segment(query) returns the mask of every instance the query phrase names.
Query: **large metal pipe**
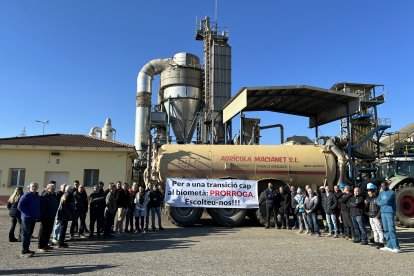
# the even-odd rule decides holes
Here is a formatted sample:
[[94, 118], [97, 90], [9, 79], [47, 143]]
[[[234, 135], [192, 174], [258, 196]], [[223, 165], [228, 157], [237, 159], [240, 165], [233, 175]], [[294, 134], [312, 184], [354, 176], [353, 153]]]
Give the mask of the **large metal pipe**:
[[102, 129], [99, 127], [95, 127], [91, 128], [91, 129], [89, 133], [89, 137], [90, 136], [96, 137], [96, 134], [97, 132], [101, 134], [99, 135], [102, 135]]
[[281, 144], [285, 143], [284, 142], [284, 126], [281, 124], [273, 124], [275, 125], [261, 126], [260, 128], [261, 130], [266, 129], [279, 127], [280, 129]]
[[346, 157], [344, 151], [339, 148], [335, 143], [336, 137], [330, 137], [330, 138], [326, 140], [326, 144], [335, 155], [336, 155], [338, 163], [339, 175], [337, 185], [342, 184], [340, 183], [345, 183], [346, 165], [347, 162]]
[[147, 146], [150, 128], [149, 129], [150, 111], [151, 105], [152, 87], [152, 83], [154, 76], [161, 73], [165, 68], [168, 63], [173, 60], [170, 58], [163, 58], [159, 59], [155, 59], [149, 62], [142, 68], [137, 77], [136, 113], [135, 138], [134, 144], [138, 154], [139, 159], [143, 159]]

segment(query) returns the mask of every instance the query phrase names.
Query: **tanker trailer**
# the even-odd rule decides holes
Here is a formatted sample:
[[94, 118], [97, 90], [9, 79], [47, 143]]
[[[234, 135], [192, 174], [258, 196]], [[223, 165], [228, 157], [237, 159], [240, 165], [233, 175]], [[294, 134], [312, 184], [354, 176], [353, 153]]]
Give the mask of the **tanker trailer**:
[[[154, 152], [151, 178], [158, 183], [165, 184], [167, 178], [231, 179], [257, 180], [258, 195], [267, 188], [267, 183], [271, 182], [277, 186], [284, 186], [289, 183], [302, 188], [309, 184], [314, 190], [327, 179], [329, 185], [343, 182], [345, 173], [345, 153], [335, 144], [339, 144], [339, 139], [334, 137], [327, 140], [324, 145], [198, 145], [186, 144], [182, 145], [172, 144], [163, 145]], [[225, 226], [236, 226], [246, 217], [247, 209], [207, 208], [208, 213], [217, 224]], [[175, 224], [181, 226], [190, 226], [200, 219], [204, 208], [183, 208], [167, 206], [169, 219]], [[260, 208], [257, 212], [259, 221], [264, 222], [264, 213]]]

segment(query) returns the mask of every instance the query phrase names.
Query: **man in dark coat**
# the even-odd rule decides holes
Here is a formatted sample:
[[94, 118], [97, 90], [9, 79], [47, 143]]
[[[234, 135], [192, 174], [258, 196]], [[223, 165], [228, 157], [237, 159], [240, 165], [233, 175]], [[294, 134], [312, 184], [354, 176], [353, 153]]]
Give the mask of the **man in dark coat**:
[[342, 197], [340, 197], [338, 201], [340, 205], [340, 211], [344, 228], [343, 234], [343, 238], [349, 239], [352, 238], [353, 231], [353, 227], [352, 218], [351, 218], [348, 205], [347, 205], [349, 200], [353, 195], [350, 190], [350, 186], [345, 186], [343, 189], [343, 193]]
[[340, 185], [335, 185], [334, 188], [334, 194], [336, 197], [338, 203], [336, 209], [335, 208], [335, 213], [337, 221], [338, 229], [338, 234], [343, 234], [344, 230], [343, 225], [340, 208], [341, 203], [340, 205], [339, 199], [343, 196], [343, 193], [341, 189], [345, 188], [345, 186], [342, 182]]
[[279, 193], [282, 197], [282, 201], [279, 208], [279, 213], [281, 217], [281, 221], [282, 229], [290, 229], [289, 226], [289, 218], [291, 207], [291, 192], [283, 187], [279, 187]]
[[101, 232], [104, 228], [104, 218], [105, 204], [106, 206], [105, 199], [105, 192], [101, 190], [100, 185], [96, 184], [93, 191], [90, 195], [89, 198], [90, 209], [89, 207], [90, 215], [90, 233], [89, 238], [93, 238], [94, 236], [95, 222], [97, 225], [97, 238], [101, 237]]
[[337, 206], [337, 199], [333, 192], [331, 192], [329, 185], [325, 185], [325, 192], [322, 196], [322, 206], [326, 215], [326, 220], [328, 224], [329, 229], [329, 233], [328, 236], [332, 236], [336, 238], [338, 237], [338, 230], [335, 212], [335, 210]]
[[266, 209], [266, 223], [265, 227], [268, 228], [270, 227], [270, 219], [271, 213], [273, 213], [275, 222], [275, 227], [277, 227], [277, 215], [280, 202], [280, 200], [277, 206], [276, 205], [275, 201], [277, 196], [277, 192], [273, 189], [273, 185], [272, 183], [268, 183], [268, 187], [262, 194], [264, 198], [264, 202]]
[[59, 203], [56, 196], [55, 191], [55, 186], [53, 183], [49, 183], [46, 188], [46, 189], [42, 194], [40, 198], [40, 220], [41, 224], [39, 229], [38, 252], [41, 253], [46, 252], [52, 248], [48, 244], [53, 228], [54, 223]]
[[161, 223], [161, 206], [163, 202], [164, 198], [164, 197], [158, 186], [159, 185], [154, 185], [153, 189], [154, 190], [149, 193], [149, 202], [151, 202], [151, 215], [152, 221], [151, 219], [152, 225], [152, 231], [156, 230], [155, 223], [155, 213], [157, 216], [158, 220], [158, 224], [159, 230], [164, 230]]
[[[75, 217], [71, 224], [70, 233], [72, 240], [77, 229], [79, 230], [78, 234], [80, 235], [78, 236], [83, 236], [85, 231], [86, 231], [86, 217], [88, 210], [88, 197], [83, 185], [79, 184], [77, 189], [76, 190], [75, 189], [73, 194], [75, 203]], [[80, 226], [78, 229], [78, 220], [80, 220]]]
[[124, 227], [124, 222], [127, 212], [128, 206], [130, 201], [128, 189], [128, 184], [126, 183], [122, 184], [122, 182], [118, 181], [117, 184], [116, 200], [117, 206], [117, 216], [116, 223], [115, 227], [116, 235], [120, 235], [124, 232], [123, 225]]
[[125, 232], [128, 233], [133, 233], [134, 231], [134, 218], [135, 204], [134, 202], [136, 194], [138, 191], [138, 184], [137, 182], [133, 182], [131, 189], [129, 189], [129, 193], [128, 194], [129, 198], [129, 202], [126, 216], [125, 221]]
[[354, 196], [350, 198], [348, 202], [348, 206], [350, 209], [350, 215], [351, 215], [354, 228], [354, 243], [361, 243], [361, 245], [368, 245], [366, 230], [363, 218], [364, 214], [365, 205], [364, 201], [364, 197], [361, 194], [360, 188], [356, 187], [354, 190]]

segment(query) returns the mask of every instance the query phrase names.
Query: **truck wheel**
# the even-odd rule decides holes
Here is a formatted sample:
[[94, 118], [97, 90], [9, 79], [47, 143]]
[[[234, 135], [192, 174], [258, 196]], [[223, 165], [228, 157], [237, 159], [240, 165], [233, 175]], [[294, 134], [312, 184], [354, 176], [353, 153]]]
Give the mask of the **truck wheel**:
[[[264, 204], [260, 204], [259, 207], [259, 209], [257, 209], [256, 214], [257, 220], [264, 226], [265, 226], [267, 222], [266, 217], [266, 205]], [[270, 219], [270, 227], [275, 227], [275, 219], [273, 214], [271, 214]]]
[[197, 221], [199, 221], [201, 217], [203, 212], [203, 208], [184, 208], [167, 206], [166, 210], [167, 210], [168, 219], [175, 225], [182, 227], [186, 227], [194, 225]]
[[414, 227], [414, 186], [412, 182], [408, 184], [404, 184], [400, 186], [397, 192], [396, 197], [396, 203], [397, 209], [396, 214], [401, 224], [406, 227]]
[[256, 213], [257, 209], [248, 209], [246, 214], [248, 218], [255, 222], [258, 222], [258, 219]]
[[215, 223], [221, 226], [229, 227], [233, 227], [237, 226], [245, 219], [247, 210], [243, 209], [233, 208], [214, 208], [210, 209], [207, 209], [207, 210], [209, 214], [212, 218]]

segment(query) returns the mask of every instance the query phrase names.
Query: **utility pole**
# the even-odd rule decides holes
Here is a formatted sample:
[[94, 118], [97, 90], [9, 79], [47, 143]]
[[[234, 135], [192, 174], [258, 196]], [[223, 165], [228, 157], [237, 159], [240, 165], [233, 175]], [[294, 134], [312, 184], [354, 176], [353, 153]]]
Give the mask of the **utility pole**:
[[44, 124], [43, 125], [43, 132], [42, 132], [44, 136], [45, 132], [45, 126], [48, 124], [50, 124], [50, 121], [48, 120], [43, 121], [39, 120], [34, 121], [36, 122]]

